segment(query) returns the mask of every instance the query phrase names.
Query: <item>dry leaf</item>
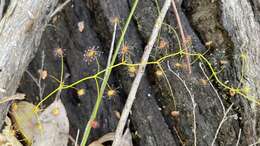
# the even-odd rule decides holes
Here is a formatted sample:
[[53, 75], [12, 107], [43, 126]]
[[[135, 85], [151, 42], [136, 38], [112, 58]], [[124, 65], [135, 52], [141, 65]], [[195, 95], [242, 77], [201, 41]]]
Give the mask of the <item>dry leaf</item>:
[[30, 103], [25, 101], [20, 101], [22, 102], [13, 103], [11, 107], [11, 117], [14, 121], [16, 129], [23, 135], [26, 140], [27, 143], [30, 144], [32, 143], [33, 136], [38, 133], [39, 133], [40, 129], [38, 127], [37, 116], [33, 111], [33, 110], [35, 107], [34, 105]]
[[85, 27], [84, 25], [84, 21], [80, 21], [79, 23], [78, 21], [78, 30], [81, 32], [83, 32]]
[[119, 111], [114, 111], [114, 113], [117, 119], [120, 119], [121, 115]]
[[69, 134], [69, 123], [65, 109], [64, 105], [62, 104], [61, 100], [55, 100], [52, 104], [45, 109], [43, 113], [38, 113], [39, 117], [33, 112], [33, 108], [34, 110], [36, 106], [28, 102], [23, 101], [21, 102], [15, 103], [12, 105], [11, 112], [12, 119], [14, 119], [15, 125], [18, 131], [22, 132], [21, 133], [25, 138], [28, 145], [37, 146], [53, 146], [51, 145], [60, 146], [67, 146]]
[[46, 108], [43, 113], [41, 113], [40, 117], [39, 117], [42, 128], [42, 132], [40, 134], [33, 137], [33, 142], [32, 146], [67, 146], [68, 141], [69, 137], [69, 123], [67, 115], [65, 108], [60, 99], [54, 101], [51, 105]]
[[15, 130], [12, 129], [11, 121], [9, 117], [7, 115], [5, 121], [6, 125], [2, 131], [2, 133], [0, 133], [0, 145], [3, 146], [22, 146], [22, 145], [18, 139], [16, 138], [15, 134]]
[[108, 133], [103, 136], [97, 140], [92, 142], [92, 143], [88, 145], [90, 146], [103, 146], [103, 144], [101, 144], [109, 141], [113, 141], [115, 134], [114, 132], [109, 132], [111, 133]]
[[132, 136], [129, 128], [127, 128], [120, 141], [120, 144], [123, 146], [133, 146], [132, 140]]
[[[115, 136], [115, 133], [113, 132], [109, 132], [111, 133], [108, 133], [103, 136], [97, 140], [92, 142], [92, 143], [88, 145], [90, 146], [105, 146], [102, 144], [109, 141], [113, 141]], [[133, 146], [132, 140], [132, 136], [129, 128], [127, 128], [125, 132], [121, 138], [120, 140], [120, 144], [123, 146]]]

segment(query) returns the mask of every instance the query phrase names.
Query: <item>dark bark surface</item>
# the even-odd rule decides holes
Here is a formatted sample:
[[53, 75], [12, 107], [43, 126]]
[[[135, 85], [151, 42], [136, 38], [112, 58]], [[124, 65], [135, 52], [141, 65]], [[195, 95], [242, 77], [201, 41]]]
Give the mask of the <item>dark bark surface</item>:
[[[70, 84], [86, 76], [97, 73], [97, 66], [95, 62], [88, 63], [84, 61], [83, 56], [85, 50], [94, 46], [98, 46], [98, 51], [102, 52], [98, 58], [101, 68], [105, 67], [113, 31], [112, 21], [113, 17], [119, 17], [122, 22], [121, 29], [131, 8], [131, 1], [125, 0], [75, 0], [65, 7], [63, 11], [56, 16], [44, 32], [40, 47], [34, 60], [30, 63], [28, 70], [36, 76], [42, 62], [41, 58], [43, 50], [46, 56], [44, 66], [48, 73], [58, 78], [60, 73], [60, 59], [54, 56], [54, 48], [60, 47], [65, 49], [65, 71], [71, 75], [66, 83]], [[149, 65], [140, 85], [130, 118], [131, 122], [130, 127], [134, 137], [134, 145], [148, 146], [193, 145], [194, 141], [193, 126], [192, 100], [182, 82], [169, 70], [166, 61], [161, 64], [172, 88], [173, 96], [165, 78], [156, 76], [154, 72], [159, 68], [154, 65]], [[229, 85], [236, 87], [241, 86], [241, 63], [237, 56], [242, 53], [237, 51], [238, 47], [229, 26], [222, 24], [225, 18], [222, 17], [225, 4], [208, 0], [183, 0], [182, 7], [178, 6], [186, 36], [191, 36], [192, 42], [191, 52], [208, 52], [204, 55], [218, 71], [224, 68], [218, 75], [222, 81], [229, 80]], [[196, 104], [196, 125], [197, 145], [202, 146], [211, 144], [223, 115], [221, 104], [211, 85], [199, 82], [205, 77], [197, 62], [192, 65], [192, 75], [187, 74], [184, 57], [177, 56], [168, 60], [173, 70], [182, 77], [194, 96]], [[255, 138], [252, 133], [254, 133], [254, 114], [249, 101], [237, 95], [231, 97], [228, 91], [222, 87], [212, 78], [213, 84], [219, 93], [226, 109], [233, 103], [234, 105], [229, 115], [234, 115], [239, 118], [229, 118], [222, 126], [215, 144], [220, 145], [235, 145], [238, 139], [239, 130], [242, 130], [240, 145], [248, 145], [254, 142]], [[126, 67], [120, 67], [113, 70], [109, 84], [118, 89], [118, 95], [112, 98], [104, 97], [99, 111], [97, 120], [100, 126], [92, 130], [89, 141], [94, 140], [108, 132], [114, 131], [118, 121], [114, 111], [121, 112], [133, 79], [129, 74]], [[151, 32], [158, 13], [156, 1], [150, 0], [140, 0], [134, 18], [130, 24], [125, 39], [130, 46], [131, 55], [128, 59], [129, 63], [139, 63], [144, 47]], [[81, 137], [96, 101], [97, 94], [95, 80], [90, 80], [76, 86], [76, 88], [85, 88], [87, 93], [80, 98], [74, 89], [70, 89], [62, 91], [62, 99], [66, 108], [70, 122], [70, 135], [75, 137], [78, 129], [80, 129]], [[161, 50], [155, 45], [151, 60], [157, 59], [166, 54], [178, 50], [177, 38], [169, 27], [164, 24], [159, 38], [169, 43], [168, 49]], [[37, 104], [38, 89], [28, 74], [24, 74], [19, 90], [26, 93], [29, 100]], [[45, 96], [58, 86], [57, 82], [49, 78], [43, 82], [46, 86]], [[259, 22], [259, 1], [250, 0], [250, 7], [253, 11], [255, 20]], [[173, 12], [170, 10], [165, 21], [179, 32]], [[84, 20], [85, 28], [83, 32], [79, 32], [77, 24]], [[204, 44], [209, 41], [213, 41], [212, 48], [208, 50]], [[171, 111], [179, 111], [180, 115], [176, 117], [171, 116]], [[183, 64], [181, 68], [176, 67], [176, 63]], [[221, 64], [220, 61], [228, 61], [228, 64]], [[46, 103], [50, 103], [54, 98], [50, 98]], [[163, 1], [159, 0], [159, 8]], [[192, 60], [197, 59], [192, 56]]]

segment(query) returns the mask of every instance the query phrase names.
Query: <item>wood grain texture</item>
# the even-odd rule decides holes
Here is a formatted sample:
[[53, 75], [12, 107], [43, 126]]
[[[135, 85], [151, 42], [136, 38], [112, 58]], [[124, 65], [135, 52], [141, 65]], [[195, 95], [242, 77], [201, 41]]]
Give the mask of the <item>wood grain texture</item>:
[[[0, 97], [9, 96], [14, 94], [19, 84], [21, 78], [24, 71], [36, 52], [41, 39], [42, 33], [46, 25], [49, 20], [48, 14], [53, 11], [54, 8], [57, 4], [58, 0], [12, 0], [9, 5], [14, 7], [8, 9], [0, 24], [1, 33], [0, 36], [0, 70], [1, 68], [0, 77], [0, 88], [7, 90], [5, 93], [1, 92]], [[0, 126], [2, 126], [6, 114], [8, 110], [8, 103], [0, 105]], [[31, 24], [33, 20], [33, 26]]]
[[[232, 40], [234, 44], [234, 50], [233, 54], [234, 58], [234, 68], [238, 71], [234, 73], [240, 81], [244, 79], [242, 86], [246, 86], [250, 87], [250, 91], [248, 95], [258, 98], [260, 93], [259, 89], [260, 83], [260, 67], [259, 69], [260, 61], [260, 55], [259, 51], [260, 47], [260, 26], [257, 19], [257, 11], [255, 8], [255, 15], [253, 9], [260, 5], [258, 1], [252, 1], [253, 3], [247, 0], [231, 0], [233, 1], [226, 0], [222, 0], [222, 17], [223, 25], [227, 31]], [[252, 102], [248, 104], [244, 101], [243, 104], [245, 111], [242, 115], [244, 125], [242, 128], [244, 129], [242, 135], [242, 144], [246, 144], [255, 143], [256, 138], [260, 136], [256, 134], [259, 133], [259, 106]], [[241, 55], [245, 55], [245, 61], [242, 60]], [[243, 69], [243, 63], [246, 66]]]

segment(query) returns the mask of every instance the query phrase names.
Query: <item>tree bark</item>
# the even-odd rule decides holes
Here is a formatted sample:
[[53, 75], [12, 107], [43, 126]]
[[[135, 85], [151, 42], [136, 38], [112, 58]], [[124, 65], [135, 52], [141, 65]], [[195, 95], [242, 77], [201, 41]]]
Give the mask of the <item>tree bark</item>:
[[[184, 57], [176, 56], [168, 60], [171, 67], [185, 82], [185, 84], [169, 70], [166, 61], [161, 63], [171, 87], [172, 93], [165, 78], [156, 76], [154, 72], [159, 68], [155, 65], [149, 65], [140, 85], [132, 110], [130, 126], [132, 133], [135, 133], [134, 144], [142, 146], [184, 145], [194, 145], [193, 106], [190, 95], [184, 86], [186, 84], [194, 97], [195, 103], [197, 145], [211, 145], [224, 114], [221, 101], [223, 102], [226, 110], [233, 105], [228, 115], [229, 117], [221, 127], [214, 145], [238, 145], [249, 145], [256, 142], [260, 131], [258, 130], [260, 125], [258, 107], [255, 103], [237, 94], [232, 96], [229, 91], [218, 83], [214, 77], [210, 79], [222, 100], [217, 95], [211, 85], [202, 83], [206, 78], [199, 65], [199, 60], [192, 64], [192, 74], [187, 74]], [[203, 54], [217, 71], [221, 71], [217, 75], [221, 81], [232, 87], [238, 87], [242, 89], [251, 88], [247, 96], [259, 97], [259, 68], [259, 52], [260, 44], [259, 9], [260, 5], [257, 0], [237, 0], [233, 1], [225, 0], [218, 1], [206, 0], [184, 0], [177, 5], [186, 36], [191, 36], [192, 45], [189, 49], [190, 52], [199, 52]], [[105, 68], [113, 30], [113, 17], [119, 17], [122, 22], [121, 26], [129, 13], [132, 1], [126, 0], [90, 0], [86, 1], [80, 0], [74, 0], [72, 4], [66, 7], [63, 12], [53, 18], [51, 24], [46, 27], [38, 52], [28, 68], [36, 77], [41, 65], [42, 50], [46, 54], [44, 66], [52, 76], [58, 77], [60, 72], [60, 59], [53, 56], [54, 48], [60, 47], [65, 49], [65, 71], [71, 75], [66, 85], [76, 81], [83, 77], [97, 72], [97, 66], [95, 62], [85, 63], [83, 56], [85, 50], [94, 46], [99, 46], [98, 51], [102, 52], [98, 58], [101, 68]], [[114, 112], [119, 111], [120, 113], [131, 86], [133, 78], [129, 75], [127, 67], [114, 68], [109, 83], [115, 87], [119, 87], [117, 96], [110, 99], [105, 95], [99, 111], [97, 120], [100, 126], [91, 132], [89, 142], [107, 133], [115, 130], [118, 120]], [[147, 42], [161, 6], [164, 1], [158, 0], [158, 4], [151, 0], [140, 0], [134, 18], [130, 24], [125, 38], [131, 52], [127, 60], [131, 63], [139, 63], [144, 46]], [[79, 97], [74, 88], [63, 91], [62, 96], [70, 121], [70, 133], [74, 138], [79, 128], [82, 134], [90, 115], [96, 99], [96, 87], [94, 79], [75, 86], [86, 89], [86, 95]], [[179, 48], [177, 39], [174, 33], [168, 26], [164, 25], [161, 31], [159, 40], [163, 40], [168, 43], [168, 49], [159, 50], [159, 43], [155, 46], [151, 59], [157, 59], [171, 52], [177, 52]], [[12, 95], [15, 90], [13, 85], [18, 81], [26, 64], [18, 68], [20, 73], [13, 69], [20, 65], [12, 62], [18, 66], [4, 65], [9, 67], [0, 73], [0, 79], [5, 83], [9, 82], [8, 86], [1, 83], [1, 87], [7, 87], [8, 93]], [[32, 102], [40, 102], [35, 98], [39, 92], [36, 86], [27, 74], [24, 74], [19, 90], [26, 93]], [[167, 15], [165, 23], [169, 24], [179, 32], [174, 14], [171, 10]], [[45, 96], [59, 84], [49, 78], [43, 82], [46, 83]], [[16, 81], [5, 80], [1, 78], [4, 71], [12, 72]], [[82, 33], [78, 29], [78, 24], [84, 20], [84, 29]], [[178, 111], [180, 116], [172, 116], [171, 111]], [[208, 68], [204, 68], [210, 78], [212, 71]], [[20, 62], [29, 62], [29, 57], [21, 56], [21, 51], [19, 56], [27, 58]], [[212, 40], [211, 48], [204, 44]], [[191, 63], [198, 58], [191, 57]], [[16, 53], [22, 49], [15, 49]], [[27, 53], [30, 57], [33, 53]], [[0, 68], [2, 62], [0, 58]], [[181, 63], [181, 67], [176, 66]], [[46, 104], [50, 103], [51, 99]]]
[[[0, 25], [0, 63], [0, 89], [1, 87], [0, 97], [9, 96], [14, 94], [19, 85], [20, 80], [26, 68], [36, 52], [38, 47], [41, 40], [42, 33], [45, 28], [47, 23], [50, 19], [49, 15], [57, 4], [57, 0], [50, 1], [40, 0], [36, 2], [32, 0], [12, 0], [4, 16], [1, 20]], [[5, 103], [0, 105], [0, 126], [2, 126], [6, 115], [8, 111], [9, 103]]]

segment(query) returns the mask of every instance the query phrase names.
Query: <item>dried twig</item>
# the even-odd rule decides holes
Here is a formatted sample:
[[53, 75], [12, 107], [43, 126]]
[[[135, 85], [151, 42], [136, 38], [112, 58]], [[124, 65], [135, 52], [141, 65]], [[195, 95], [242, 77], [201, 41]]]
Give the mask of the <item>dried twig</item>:
[[110, 141], [113, 141], [115, 134], [114, 132], [110, 132], [108, 133], [107, 133], [101, 137], [97, 140], [94, 141], [89, 144], [89, 146], [103, 146], [103, 143]]
[[225, 121], [228, 119], [227, 115], [232, 108], [233, 104], [233, 102], [229, 107], [224, 114], [224, 115], [218, 127], [213, 140], [211, 144], [211, 146], [214, 146], [214, 144], [217, 138], [218, 132], [219, 134], [220, 129]]
[[202, 64], [200, 61], [199, 65], [204, 75], [207, 79], [210, 85], [216, 94], [221, 104], [223, 112], [224, 115], [226, 111], [225, 112], [225, 107], [217, 91], [213, 85], [210, 81], [210, 80], [202, 66]]
[[194, 96], [191, 92], [187, 86], [185, 82], [177, 73], [172, 70], [170, 66], [169, 61], [167, 61], [167, 65], [170, 72], [174, 74], [183, 84], [189, 94], [189, 95], [191, 99], [193, 108], [192, 107], [193, 111], [193, 126], [194, 142], [194, 146], [198, 145], [197, 144], [196, 128], [196, 105], [195, 101]]
[[75, 140], [71, 135], [69, 135], [69, 139], [73, 144], [74, 142], [74, 146], [79, 146], [78, 142], [79, 134], [80, 130], [78, 128], [76, 138]]
[[[39, 76], [38, 81], [39, 84], [42, 85], [41, 88], [39, 88], [39, 99], [42, 100], [43, 97], [43, 94], [45, 89], [45, 84], [43, 83], [43, 86], [41, 82], [42, 81], [42, 77], [41, 76]], [[44, 68], [44, 63], [45, 63], [45, 53], [43, 49], [42, 54], [41, 54], [41, 69], [40, 70], [43, 71]]]
[[236, 145], [237, 146], [239, 146], [239, 144], [241, 136], [242, 129], [240, 127], [239, 131], [238, 138]]
[[37, 77], [34, 77], [30, 71], [26, 70], [25, 72], [29, 75], [38, 87], [39, 88], [41, 88], [41, 86], [38, 82], [36, 78]]
[[71, 0], [68, 0], [66, 1], [55, 9], [54, 12], [49, 16], [52, 18], [54, 16], [64, 8]]
[[107, 67], [109, 67], [111, 62], [112, 57], [114, 48], [115, 40], [117, 27], [117, 23], [115, 20], [114, 25], [114, 27], [112, 39], [110, 49], [109, 55], [107, 63]]
[[75, 142], [75, 146], [79, 146], [78, 143], [79, 136], [80, 132], [79, 128], [77, 131], [77, 133]]
[[184, 30], [183, 30], [181, 21], [179, 15], [176, 5], [174, 0], [172, 0], [172, 4], [174, 12], [179, 28], [182, 40], [182, 42], [186, 55], [185, 54], [186, 60], [186, 61], [188, 69], [189, 74], [191, 74], [192, 73], [190, 61], [189, 54], [188, 54], [189, 52], [187, 46], [187, 41], [186, 37], [184, 33]]
[[142, 63], [139, 67], [138, 71], [134, 80], [130, 91], [124, 108], [116, 130], [115, 139], [113, 142], [112, 146], [120, 146], [120, 140], [122, 136], [124, 127], [126, 122], [133, 103], [135, 99], [137, 90], [139, 86], [140, 82], [145, 70], [146, 64], [150, 55], [152, 49], [157, 37], [163, 21], [168, 10], [170, 6], [170, 0], [166, 0], [160, 14], [157, 19], [156, 21], [149, 40], [142, 57], [141, 62]]
[[[35, 83], [37, 86], [39, 90], [39, 100], [42, 100], [45, 88], [45, 84], [43, 83], [42, 85], [42, 78], [40, 75], [38, 79], [34, 76], [27, 70], [25, 72], [28, 74]], [[45, 58], [45, 54], [43, 50], [42, 52], [41, 59], [41, 66], [40, 70], [43, 71], [44, 67]]]
[[6, 96], [1, 98], [0, 100], [0, 104], [2, 104], [12, 100], [21, 100], [25, 99], [25, 94], [19, 93], [16, 94], [11, 96]]

